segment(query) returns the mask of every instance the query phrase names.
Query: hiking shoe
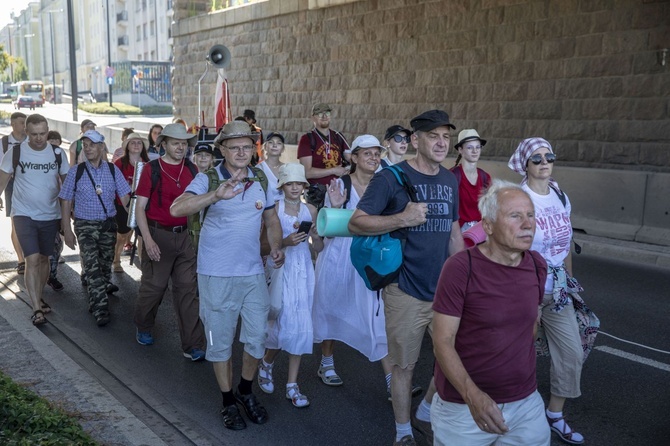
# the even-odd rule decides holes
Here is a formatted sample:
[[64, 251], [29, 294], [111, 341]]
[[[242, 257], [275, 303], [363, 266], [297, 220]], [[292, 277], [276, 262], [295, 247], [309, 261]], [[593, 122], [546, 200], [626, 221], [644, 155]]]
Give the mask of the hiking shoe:
[[268, 419], [268, 415], [266, 410], [258, 401], [253, 393], [246, 395], [242, 395], [237, 391], [235, 391], [234, 395], [237, 402], [239, 402], [243, 407], [248, 418], [255, 424], [264, 424]]
[[136, 335], [136, 339], [139, 344], [144, 345], [146, 346], [151, 345], [154, 343], [154, 339], [151, 334], [152, 333], [146, 332], [141, 332], [137, 331]]
[[229, 429], [234, 430], [241, 430], [246, 428], [246, 424], [240, 413], [239, 409], [236, 404], [224, 407], [221, 411], [221, 414], [223, 418], [224, 426]]
[[64, 288], [63, 284], [56, 278], [49, 278], [47, 281], [47, 285], [49, 285], [54, 291], [59, 292], [63, 290]]
[[[198, 348], [194, 348], [189, 352], [183, 352], [184, 357], [189, 359], [193, 362], [200, 361], [204, 359], [205, 359], [206, 352]], [[153, 339], [151, 339], [152, 344], [153, 343]], [[140, 342], [138, 338], [138, 342]], [[138, 335], [139, 337], [139, 332]]]
[[118, 291], [119, 291], [119, 287], [116, 285], [112, 283], [109, 283], [106, 290], [107, 294], [112, 294]]
[[18, 274], [21, 275], [25, 274], [25, 262], [19, 262], [16, 269]]

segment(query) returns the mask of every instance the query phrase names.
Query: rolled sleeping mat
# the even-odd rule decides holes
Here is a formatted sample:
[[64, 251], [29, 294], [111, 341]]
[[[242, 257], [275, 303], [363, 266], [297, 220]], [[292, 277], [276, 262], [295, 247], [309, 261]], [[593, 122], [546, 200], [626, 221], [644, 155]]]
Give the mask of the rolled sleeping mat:
[[464, 231], [462, 235], [464, 240], [465, 246], [467, 248], [477, 245], [486, 241], [487, 235], [484, 230], [481, 221]]
[[348, 223], [354, 211], [355, 210], [350, 209], [328, 208], [324, 207], [319, 212], [317, 218], [317, 231], [320, 236], [325, 237], [350, 237], [354, 236], [348, 231]]

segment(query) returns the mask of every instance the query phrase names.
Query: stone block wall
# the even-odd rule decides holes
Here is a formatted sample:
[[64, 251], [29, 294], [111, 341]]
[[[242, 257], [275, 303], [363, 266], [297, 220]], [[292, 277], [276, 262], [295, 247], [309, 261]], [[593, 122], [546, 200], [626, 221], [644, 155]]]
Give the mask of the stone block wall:
[[[192, 122], [197, 122], [197, 81], [204, 71], [207, 51], [214, 44], [225, 44], [233, 55], [228, 75], [233, 115], [240, 115], [245, 108], [254, 109], [262, 129], [282, 131], [291, 143], [312, 126], [308, 116], [313, 102], [328, 102], [334, 107], [332, 124], [350, 140], [361, 133], [371, 133], [381, 137], [386, 127], [397, 122], [407, 126], [412, 116], [431, 108], [447, 109], [458, 129], [475, 128], [489, 141], [482, 157], [501, 160], [508, 158], [522, 138], [539, 135], [552, 142], [560, 158], [573, 166], [634, 169], [670, 172], [670, 53], [664, 67], [659, 62], [659, 49], [670, 48], [670, 2], [664, 0], [325, 0], [272, 0], [176, 21], [173, 30], [175, 63], [173, 93], [177, 114]], [[210, 72], [202, 84], [202, 101], [207, 123], [213, 124], [213, 101], [216, 76]]]

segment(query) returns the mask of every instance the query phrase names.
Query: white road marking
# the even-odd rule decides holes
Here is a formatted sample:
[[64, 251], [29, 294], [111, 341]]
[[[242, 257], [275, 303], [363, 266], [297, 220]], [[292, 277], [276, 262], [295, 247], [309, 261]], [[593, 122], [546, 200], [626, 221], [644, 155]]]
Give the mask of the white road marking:
[[617, 349], [605, 346], [596, 346], [594, 350], [597, 350], [617, 356], [626, 359], [636, 362], [654, 367], [662, 370], [670, 373], [670, 365], [653, 360], [640, 356], [622, 351]]

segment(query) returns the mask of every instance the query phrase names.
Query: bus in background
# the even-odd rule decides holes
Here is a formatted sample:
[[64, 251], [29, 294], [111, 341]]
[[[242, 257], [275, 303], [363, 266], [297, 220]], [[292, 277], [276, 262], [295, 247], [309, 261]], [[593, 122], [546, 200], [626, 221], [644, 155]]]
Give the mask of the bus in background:
[[45, 99], [44, 90], [44, 85], [42, 81], [22, 81], [18, 83], [18, 94], [21, 95], [30, 96], [34, 98], [38, 107], [42, 107], [44, 103]]

